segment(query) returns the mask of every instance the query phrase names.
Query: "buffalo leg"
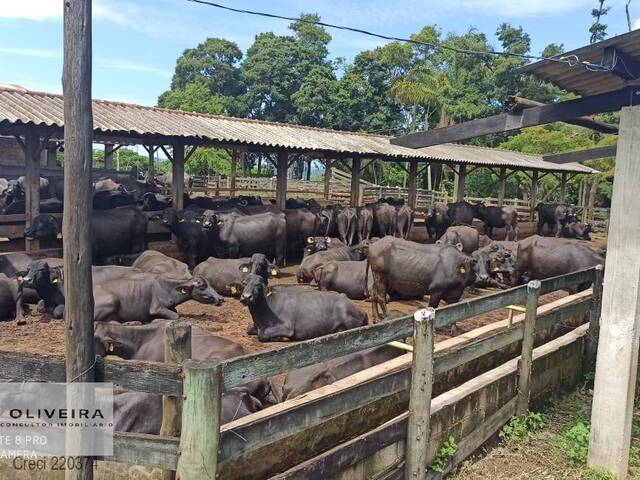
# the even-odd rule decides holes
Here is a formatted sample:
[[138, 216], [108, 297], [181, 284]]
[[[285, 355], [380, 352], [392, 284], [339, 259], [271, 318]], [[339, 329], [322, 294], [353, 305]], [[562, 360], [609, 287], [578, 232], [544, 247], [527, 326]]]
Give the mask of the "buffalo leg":
[[435, 293], [429, 296], [429, 307], [433, 308], [437, 308], [442, 298], [442, 294], [435, 294]]
[[294, 333], [292, 328], [289, 328], [282, 324], [270, 326], [264, 329], [258, 329], [258, 339], [262, 342], [273, 340], [284, 339], [290, 339]]
[[560, 237], [562, 232], [563, 226], [561, 222], [560, 221], [556, 221], [556, 226], [555, 237], [558, 238]]
[[21, 288], [17, 293], [16, 304], [15, 308], [16, 314], [16, 325], [23, 325], [27, 323], [24, 317], [25, 314]]
[[[380, 275], [372, 270], [373, 282], [371, 293], [372, 311], [373, 323], [376, 323], [386, 316], [386, 283]], [[380, 312], [382, 312], [382, 316], [381, 318]]]
[[537, 234], [540, 236], [544, 236], [543, 233], [543, 229], [544, 223], [539, 220], [538, 222], [537, 229]]
[[169, 319], [173, 320], [177, 320], [179, 317], [178, 313], [174, 311], [164, 307], [159, 307], [154, 309], [150, 309], [150, 314], [152, 317]]

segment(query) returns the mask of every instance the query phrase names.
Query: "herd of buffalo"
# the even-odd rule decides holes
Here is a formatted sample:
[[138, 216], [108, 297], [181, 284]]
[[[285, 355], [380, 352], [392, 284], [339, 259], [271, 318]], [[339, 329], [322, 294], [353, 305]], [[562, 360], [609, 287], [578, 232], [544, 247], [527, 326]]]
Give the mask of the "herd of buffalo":
[[[175, 307], [188, 300], [218, 306], [228, 297], [238, 298], [253, 319], [247, 333], [262, 341], [305, 340], [369, 324], [368, 316], [353, 300], [371, 300], [373, 323], [386, 318], [388, 300], [429, 297], [429, 306], [457, 302], [467, 288], [492, 286], [502, 288], [563, 274], [604, 263], [604, 251], [594, 251], [589, 244], [557, 237], [588, 240], [592, 225], [578, 222], [569, 204], [538, 204], [538, 234], [519, 241], [517, 213], [513, 207], [492, 207], [464, 202], [429, 207], [425, 219], [427, 235], [432, 244], [409, 241], [415, 214], [401, 199], [385, 198], [362, 207], [324, 206], [314, 200], [288, 199], [284, 210], [255, 196], [224, 197], [184, 197], [184, 209], [175, 209], [156, 183], [139, 179], [105, 178], [94, 183], [92, 227], [93, 283], [96, 354], [139, 360], [164, 361], [164, 333], [169, 321], [178, 318]], [[394, 347], [384, 346], [289, 372], [281, 392], [271, 380], [252, 382], [223, 393], [222, 422], [227, 422], [327, 384], [403, 353]], [[33, 304], [44, 317], [62, 318], [65, 312], [63, 259], [8, 252], [0, 256], [0, 319], [25, 323], [26, 304]], [[158, 434], [162, 415], [161, 396], [121, 391], [116, 396], [116, 430]], [[57, 238], [61, 233], [61, 222], [52, 214], [62, 210], [60, 186], [44, 179], [41, 183], [41, 213], [24, 233], [28, 239]], [[246, 353], [240, 345], [195, 326], [192, 331], [192, 354], [195, 359], [229, 359]], [[171, 233], [186, 263], [146, 247], [148, 215], [147, 211]], [[24, 213], [24, 180], [0, 181], [1, 213]], [[317, 285], [317, 290], [272, 284], [288, 260], [300, 261], [296, 281]], [[506, 241], [493, 240], [495, 228], [505, 229]], [[484, 222], [484, 235], [471, 225], [476, 218]], [[544, 236], [546, 225], [553, 236]]]

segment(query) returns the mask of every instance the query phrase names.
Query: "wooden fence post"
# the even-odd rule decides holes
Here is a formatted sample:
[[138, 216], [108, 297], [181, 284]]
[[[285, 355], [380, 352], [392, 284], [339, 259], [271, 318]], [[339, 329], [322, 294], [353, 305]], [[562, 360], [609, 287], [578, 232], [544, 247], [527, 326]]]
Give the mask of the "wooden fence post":
[[188, 359], [184, 364], [183, 370], [185, 374], [182, 419], [182, 428], [177, 473], [180, 480], [215, 480], [217, 475], [218, 451], [220, 431], [220, 415], [222, 384], [221, 365], [209, 362], [199, 362]]
[[525, 315], [521, 357], [519, 363], [518, 390], [518, 398], [516, 412], [519, 415], [523, 415], [528, 411], [529, 403], [533, 348], [535, 335], [535, 327], [537, 315], [537, 308], [541, 285], [540, 280], [532, 280], [527, 285], [527, 289], [526, 310]]
[[[165, 331], [164, 346], [164, 358], [166, 363], [176, 363], [181, 364], [190, 359], [192, 354], [191, 347], [191, 325], [184, 321], [175, 321], [169, 323]], [[163, 417], [160, 431], [160, 435], [164, 437], [180, 437], [182, 414], [182, 397], [163, 396]], [[164, 471], [162, 477], [166, 480], [171, 480], [175, 478], [175, 472], [171, 471]]]
[[416, 312], [414, 316], [413, 355], [411, 384], [409, 406], [409, 415], [407, 433], [405, 469], [405, 479], [423, 479], [427, 471], [427, 451], [430, 434], [430, 415], [432, 391], [433, 369], [434, 331], [435, 312], [434, 308], [426, 308]]
[[599, 328], [601, 312], [604, 265], [596, 265], [592, 290], [592, 304], [589, 313], [589, 330], [586, 338], [585, 353], [585, 371], [591, 370], [595, 365], [599, 332]]

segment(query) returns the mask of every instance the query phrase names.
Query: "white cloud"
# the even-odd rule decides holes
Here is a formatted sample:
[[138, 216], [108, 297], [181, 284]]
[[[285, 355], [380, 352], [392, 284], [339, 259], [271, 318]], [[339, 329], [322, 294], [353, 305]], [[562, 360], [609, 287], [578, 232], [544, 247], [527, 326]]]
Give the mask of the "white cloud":
[[162, 69], [142, 64], [134, 63], [129, 61], [104, 59], [99, 58], [94, 61], [96, 67], [104, 69], [116, 69], [121, 70], [134, 71], [156, 75], [164, 77], [172, 77], [172, 72]]

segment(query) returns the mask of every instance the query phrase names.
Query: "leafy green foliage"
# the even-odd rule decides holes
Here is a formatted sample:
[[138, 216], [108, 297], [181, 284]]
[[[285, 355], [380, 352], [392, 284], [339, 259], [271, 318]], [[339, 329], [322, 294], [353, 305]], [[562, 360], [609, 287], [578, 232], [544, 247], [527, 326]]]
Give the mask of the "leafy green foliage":
[[457, 451], [458, 447], [454, 437], [450, 435], [445, 442], [441, 446], [437, 453], [433, 463], [430, 465], [430, 469], [436, 472], [443, 472], [446, 466], [448, 461], [452, 458]]
[[186, 163], [185, 168], [186, 172], [192, 175], [203, 176], [210, 174], [229, 175], [231, 170], [230, 161], [230, 156], [226, 150], [206, 148], [198, 148], [193, 154], [190, 160]]
[[560, 447], [570, 461], [576, 465], [581, 465], [586, 463], [588, 449], [589, 435], [590, 429], [588, 425], [582, 422], [579, 422], [571, 427], [562, 437], [560, 441]]
[[505, 442], [520, 443], [530, 432], [534, 432], [542, 429], [545, 425], [544, 415], [542, 413], [532, 412], [528, 412], [527, 415], [522, 418], [514, 416], [505, 424], [499, 433], [499, 437]]

